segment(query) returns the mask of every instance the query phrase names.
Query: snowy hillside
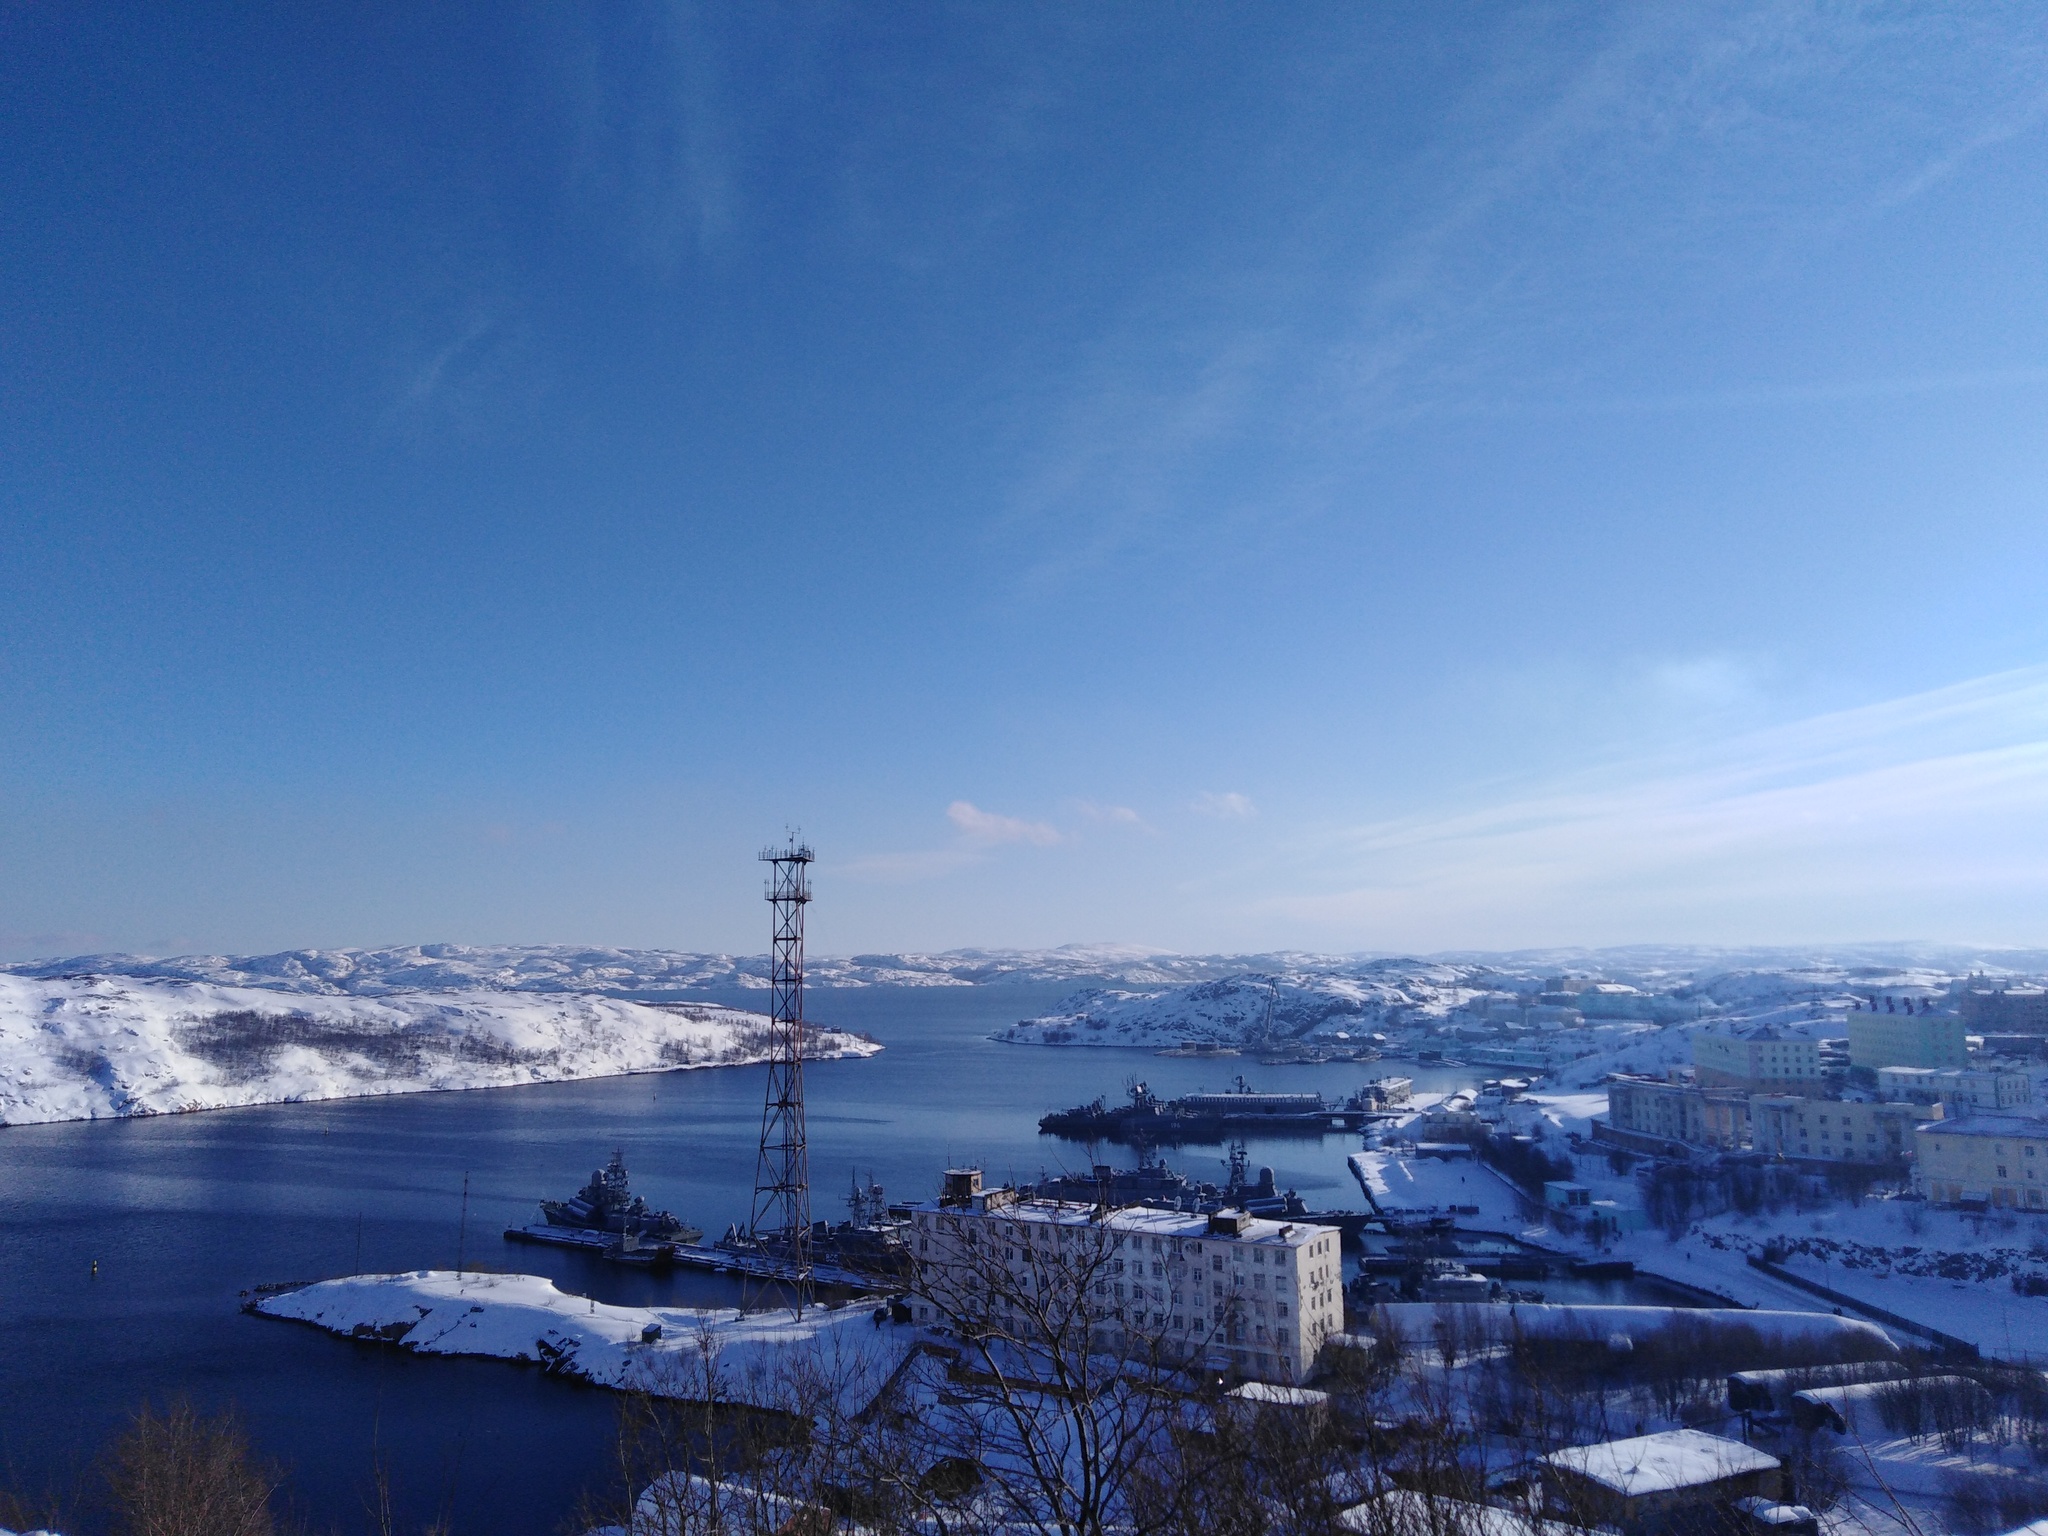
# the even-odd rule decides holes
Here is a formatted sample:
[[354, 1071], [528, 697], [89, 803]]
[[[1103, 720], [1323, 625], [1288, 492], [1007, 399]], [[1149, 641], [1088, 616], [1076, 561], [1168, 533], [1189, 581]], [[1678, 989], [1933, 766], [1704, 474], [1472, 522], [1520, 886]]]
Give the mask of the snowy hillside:
[[1470, 993], [1466, 972], [1420, 962], [1374, 962], [1378, 975], [1244, 973], [1163, 992], [1148, 993], [1092, 988], [1074, 993], [1048, 1015], [1023, 1021], [999, 1033], [996, 1039], [1022, 1044], [1163, 1047], [1186, 1041], [1237, 1045], [1263, 1040], [1290, 1041], [1376, 1032], [1392, 1014], [1404, 1018], [1410, 1010], [1445, 1010]]
[[[1048, 949], [987, 949], [807, 957], [807, 982], [818, 987], [999, 985], [1008, 983], [1093, 982], [1120, 990], [1177, 988], [1253, 975], [1391, 985], [1418, 1006], [1437, 1006], [1448, 988], [1492, 986], [1560, 974], [1615, 980], [1660, 994], [1711, 984], [1719, 991], [1750, 975], [1766, 991], [1826, 978], [1947, 977], [1973, 971], [2006, 976], [2048, 971], [2048, 953], [1876, 945], [1834, 950], [1727, 950], [1673, 946], [1464, 954], [1417, 958], [1323, 955], [1295, 951], [1230, 955], [1183, 955], [1124, 945], [1078, 944]], [[0, 964], [0, 973], [47, 978], [95, 974], [196, 981], [318, 995], [373, 997], [419, 989], [490, 988], [524, 992], [688, 997], [767, 987], [768, 957], [608, 947], [427, 944], [367, 949], [296, 950], [257, 956], [192, 955], [170, 958], [101, 954]]]
[[[0, 974], [53, 977], [94, 974], [197, 981], [319, 995], [377, 996], [424, 988], [498, 988], [517, 991], [692, 995], [768, 986], [766, 957], [583, 946], [476, 946], [433, 944], [367, 949], [297, 950], [259, 956], [196, 955], [162, 959], [122, 954], [101, 954], [0, 964]], [[1072, 945], [1050, 950], [958, 950], [935, 955], [913, 953], [807, 957], [806, 982], [816, 987], [955, 986], [1098, 979], [1129, 986], [1169, 986], [1226, 975], [1260, 959], [1299, 963], [1312, 957], [1192, 957], [1114, 945]]]
[[[1857, 1000], [1891, 997], [1951, 1013], [1969, 974], [2024, 980], [2024, 974], [1990, 965], [1980, 953], [1966, 971], [1906, 958], [1851, 964], [1831, 955], [1786, 951], [1780, 965], [1720, 965], [1730, 955], [1693, 951], [1691, 967], [1676, 964], [1686, 951], [1616, 952], [1630, 963], [1602, 968], [1577, 951], [1574, 965], [1540, 966], [1516, 957], [1350, 960], [1291, 955], [1286, 965], [1242, 968], [1227, 976], [1155, 991], [1116, 986], [1079, 989], [1048, 1013], [1001, 1030], [995, 1038], [1019, 1044], [1161, 1048], [1187, 1042], [1256, 1047], [1301, 1043], [1342, 1044], [1337, 1038], [1385, 1034], [1388, 1050], [1442, 1049], [1448, 1056], [1476, 1046], [1513, 1049], [1538, 1069], [1579, 1061], [1571, 1079], [1594, 1081], [1606, 1070], [1655, 1071], [1690, 1060], [1689, 1030], [1765, 1021], [1821, 1038], [1842, 1036]], [[1739, 958], [1753, 963], [1765, 955], [1746, 951]]]
[[[608, 998], [470, 990], [404, 994], [375, 999], [308, 995], [198, 982], [99, 976], [44, 978], [0, 974], [0, 1124], [22, 1124], [390, 1093], [500, 1086], [757, 1061], [767, 1054], [767, 1021], [762, 1015], [705, 1006], [652, 1006]], [[820, 1056], [866, 1055], [880, 1048], [857, 1036], [825, 1030], [812, 1038]]]

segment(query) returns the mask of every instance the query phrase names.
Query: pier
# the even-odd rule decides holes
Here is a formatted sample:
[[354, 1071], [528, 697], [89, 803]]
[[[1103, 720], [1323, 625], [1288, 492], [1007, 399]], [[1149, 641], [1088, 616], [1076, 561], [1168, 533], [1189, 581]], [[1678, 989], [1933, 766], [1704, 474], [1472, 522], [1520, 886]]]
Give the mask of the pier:
[[[790, 1267], [774, 1257], [700, 1243], [664, 1243], [625, 1248], [616, 1235], [573, 1228], [537, 1225], [507, 1228], [502, 1235], [507, 1241], [577, 1248], [613, 1261], [655, 1268], [684, 1268], [763, 1281], [783, 1282], [791, 1279]], [[889, 1295], [903, 1290], [901, 1281], [815, 1261], [808, 1267], [814, 1283], [860, 1295]]]

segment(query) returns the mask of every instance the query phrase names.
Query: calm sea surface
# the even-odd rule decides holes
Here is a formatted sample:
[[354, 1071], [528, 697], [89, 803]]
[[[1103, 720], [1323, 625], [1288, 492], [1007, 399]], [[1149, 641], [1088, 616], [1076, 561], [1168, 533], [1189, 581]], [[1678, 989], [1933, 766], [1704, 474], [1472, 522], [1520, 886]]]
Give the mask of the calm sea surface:
[[[578, 1254], [505, 1244], [502, 1229], [535, 1219], [538, 1199], [571, 1194], [615, 1146], [623, 1148], [638, 1191], [715, 1235], [748, 1217], [765, 1073], [741, 1067], [579, 1083], [0, 1130], [0, 1482], [22, 1494], [80, 1497], [97, 1451], [142, 1400], [184, 1394], [203, 1406], [236, 1405], [262, 1451], [287, 1467], [294, 1500], [316, 1530], [368, 1531], [373, 1467], [385, 1464], [405, 1529], [446, 1514], [460, 1536], [563, 1530], [584, 1490], [601, 1483], [615, 1408], [611, 1395], [500, 1362], [421, 1359], [239, 1312], [239, 1292], [262, 1282], [468, 1263], [553, 1276], [564, 1289], [614, 1302], [732, 1303], [737, 1293], [718, 1278], [635, 1274]], [[1224, 1086], [1241, 1069], [1259, 1086], [1343, 1093], [1388, 1067], [1259, 1067], [1255, 1062], [1174, 1060], [1136, 1051], [1000, 1046], [984, 1038], [993, 1028], [1048, 1009], [1070, 986], [814, 991], [810, 1017], [874, 1034], [887, 1048], [869, 1061], [814, 1064], [807, 1074], [814, 1215], [839, 1220], [850, 1178], [879, 1178], [895, 1198], [926, 1198], [946, 1165], [981, 1164], [994, 1180], [1087, 1164], [1087, 1150], [1037, 1135], [1037, 1116], [1143, 1077], [1164, 1094]], [[1356, 1138], [1253, 1142], [1251, 1156], [1318, 1205], [1361, 1205], [1343, 1160]], [[1167, 1161], [1198, 1178], [1221, 1177], [1223, 1148], [1168, 1150]], [[1417, 1075], [1419, 1086], [1450, 1086], [1475, 1074], [1445, 1069]]]

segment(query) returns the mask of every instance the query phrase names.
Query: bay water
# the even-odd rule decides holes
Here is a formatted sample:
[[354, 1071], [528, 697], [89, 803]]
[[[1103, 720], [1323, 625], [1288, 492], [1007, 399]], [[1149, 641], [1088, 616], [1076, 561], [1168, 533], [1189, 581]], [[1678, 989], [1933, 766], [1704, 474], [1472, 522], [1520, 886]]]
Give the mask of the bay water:
[[[504, 1242], [503, 1229], [536, 1220], [539, 1199], [569, 1196], [618, 1147], [639, 1191], [715, 1237], [749, 1217], [766, 1070], [754, 1067], [0, 1130], [0, 1485], [36, 1500], [52, 1494], [90, 1520], [95, 1457], [141, 1403], [184, 1396], [203, 1409], [235, 1408], [259, 1451], [285, 1468], [292, 1499], [315, 1531], [367, 1531], [380, 1466], [403, 1530], [445, 1517], [456, 1536], [569, 1530], [581, 1495], [603, 1485], [617, 1405], [611, 1394], [496, 1361], [427, 1359], [240, 1312], [240, 1294], [259, 1283], [463, 1265], [550, 1275], [563, 1289], [612, 1303], [737, 1304], [737, 1286], [718, 1277], [631, 1271], [579, 1253]], [[1264, 1068], [1244, 1059], [1164, 1058], [1143, 1050], [1016, 1047], [989, 1041], [992, 1030], [1046, 1010], [1072, 988], [1060, 986], [816, 990], [806, 1010], [815, 1021], [869, 1032], [886, 1048], [870, 1060], [811, 1063], [807, 1078], [813, 1216], [841, 1220], [851, 1179], [879, 1179], [895, 1199], [930, 1197], [946, 1166], [979, 1165], [993, 1182], [1088, 1166], [1088, 1149], [1037, 1134], [1038, 1116], [1143, 1079], [1162, 1095], [1225, 1087], [1239, 1070], [1260, 1087], [1341, 1094], [1391, 1070], [1438, 1088], [1474, 1080], [1475, 1071], [1394, 1064]], [[1316, 1206], [1362, 1205], [1344, 1162], [1355, 1136], [1253, 1141], [1251, 1157]], [[1223, 1147], [1165, 1149], [1166, 1161], [1196, 1178], [1223, 1179]]]

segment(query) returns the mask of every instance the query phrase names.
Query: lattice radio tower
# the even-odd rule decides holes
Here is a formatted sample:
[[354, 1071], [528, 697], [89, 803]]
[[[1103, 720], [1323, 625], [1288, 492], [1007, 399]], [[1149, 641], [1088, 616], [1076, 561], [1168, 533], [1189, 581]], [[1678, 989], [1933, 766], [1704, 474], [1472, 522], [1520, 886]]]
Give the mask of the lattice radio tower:
[[781, 1262], [781, 1284], [793, 1292], [793, 1305], [799, 1313], [812, 1301], [812, 1265], [803, 1069], [806, 1041], [803, 1001], [804, 910], [810, 899], [808, 872], [812, 851], [792, 836], [785, 847], [765, 849], [758, 857], [772, 868], [765, 891], [772, 910], [771, 993], [772, 997], [771, 1051], [758, 1158], [751, 1231], [756, 1243]]

